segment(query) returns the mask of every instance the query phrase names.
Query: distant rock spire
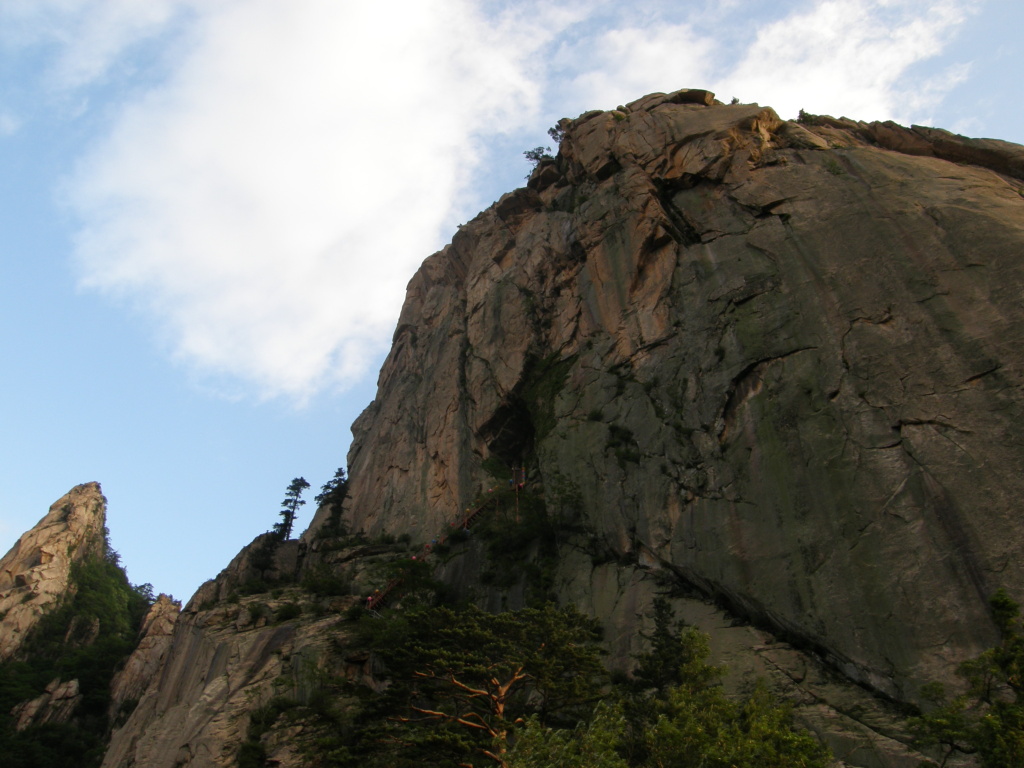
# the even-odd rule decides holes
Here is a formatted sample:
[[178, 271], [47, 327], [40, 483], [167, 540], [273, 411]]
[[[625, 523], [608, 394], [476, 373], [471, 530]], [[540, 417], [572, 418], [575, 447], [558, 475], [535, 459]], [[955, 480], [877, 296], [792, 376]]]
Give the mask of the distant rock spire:
[[106, 504], [99, 483], [92, 482], [76, 486], [53, 504], [45, 517], [17, 541], [0, 562], [0, 661], [9, 659], [17, 653], [24, 640], [48, 608], [60, 600], [69, 591], [71, 564], [92, 555], [103, 556], [105, 548], [105, 518]]

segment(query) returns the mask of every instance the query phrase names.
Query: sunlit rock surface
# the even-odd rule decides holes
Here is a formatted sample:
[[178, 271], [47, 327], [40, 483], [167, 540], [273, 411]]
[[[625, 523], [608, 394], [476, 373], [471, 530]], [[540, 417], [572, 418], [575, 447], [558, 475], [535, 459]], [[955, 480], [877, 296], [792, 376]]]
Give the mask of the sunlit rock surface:
[[43, 614], [67, 594], [72, 563], [103, 554], [106, 501], [97, 482], [77, 486], [51, 506], [48, 514], [18, 540], [0, 562], [0, 662], [16, 656], [25, 638]]

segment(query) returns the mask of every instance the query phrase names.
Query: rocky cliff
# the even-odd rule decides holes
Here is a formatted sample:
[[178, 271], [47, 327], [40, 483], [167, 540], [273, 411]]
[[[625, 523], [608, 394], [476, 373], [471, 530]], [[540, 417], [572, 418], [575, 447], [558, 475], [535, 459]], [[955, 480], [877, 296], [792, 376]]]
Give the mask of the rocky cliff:
[[641, 645], [655, 595], [669, 594], [679, 615], [710, 633], [716, 659], [728, 662], [734, 691], [762, 676], [797, 706], [798, 715], [848, 766], [918, 766], [901, 715], [928, 680], [954, 681], [954, 666], [996, 640], [985, 599], [1000, 586], [1024, 598], [1015, 505], [1024, 484], [1024, 453], [1014, 427], [1021, 415], [1019, 344], [1024, 283], [1024, 148], [925, 128], [807, 116], [793, 123], [758, 105], [722, 105], [707, 91], [685, 90], [562, 121], [558, 156], [540, 160], [526, 187], [509, 194], [459, 230], [448, 247], [427, 259], [412, 281], [375, 400], [353, 426], [349, 491], [341, 521], [325, 506], [299, 541], [278, 546], [274, 562], [260, 571], [257, 539], [216, 580], [204, 585], [172, 626], [136, 708], [114, 735], [104, 766], [227, 766], [246, 753], [282, 766], [308, 764], [302, 750], [319, 737], [310, 721], [276, 718], [275, 696], [307, 702], [311, 676], [371, 679], [371, 658], [344, 656], [345, 617], [382, 581], [375, 565], [444, 536], [484, 492], [525, 466], [525, 490], [560, 527], [554, 549], [531, 543], [498, 580], [480, 535], [458, 546], [435, 572], [464, 595], [495, 609], [524, 603], [529, 575], [543, 572], [543, 590], [603, 620], [611, 664], [622, 668]]
[[106, 503], [98, 483], [78, 485], [51, 505], [48, 513], [29, 531], [22, 536], [0, 562], [0, 662], [9, 659], [17, 654], [24, 640], [44, 614], [68, 593], [72, 564], [93, 557], [101, 557], [105, 551], [105, 515]]
[[[1024, 494], [1024, 450], [1017, 430], [1022, 408], [1020, 344], [1024, 274], [1024, 148], [1004, 142], [966, 139], [940, 130], [809, 117], [793, 123], [756, 104], [721, 105], [704, 91], [683, 91], [564, 121], [558, 156], [540, 161], [526, 188], [510, 193], [467, 225], [413, 277], [376, 398], [354, 426], [347, 519], [357, 530], [402, 532], [426, 541], [490, 482], [484, 463], [525, 464], [535, 487], [579, 495], [583, 525], [612, 556], [711, 596], [736, 614], [816, 652], [851, 678], [894, 700], [915, 702], [924, 681], [949, 678], [954, 665], [996, 640], [985, 599], [1000, 585], [1024, 597], [1018, 501]], [[592, 594], [590, 575], [565, 566], [563, 596]], [[616, 633], [631, 634], [636, 619], [625, 610]]]
[[[308, 578], [297, 584], [296, 541], [281, 543], [268, 577], [278, 585], [275, 589], [251, 585], [259, 573], [252, 564], [253, 554], [265, 539], [260, 537], [241, 552], [217, 578], [204, 584], [182, 611], [158, 601], [146, 623], [151, 627], [121, 674], [114, 681], [114, 709], [125, 699], [133, 703], [130, 714], [118, 722], [103, 762], [103, 767], [140, 766], [166, 768], [239, 765], [239, 751], [248, 740], [260, 744], [261, 758], [252, 765], [308, 766], [304, 752], [320, 735], [320, 724], [295, 719], [268, 735], [254, 726], [282, 697], [293, 704], [308, 705], [324, 679], [337, 675], [360, 678], [365, 658], [353, 664], [332, 650], [344, 635], [344, 611], [358, 606], [363, 597], [351, 594], [346, 576], [354, 551], [339, 552], [334, 568], [338, 581], [328, 595]], [[365, 548], [357, 548], [359, 569], [375, 559]]]
[[[121, 705], [130, 706], [133, 679], [146, 686], [153, 664], [131, 664], [120, 673], [123, 684], [114, 687], [118, 701], [111, 706], [111, 679], [139, 643], [139, 626], [153, 601], [150, 585], [133, 587], [108, 544], [105, 525], [106, 501], [97, 482], [77, 486], [51, 506], [49, 513], [17, 542], [0, 563], [0, 747], [5, 767], [30, 768], [37, 766], [97, 766], [104, 753], [112, 717], [122, 715]], [[154, 644], [145, 638], [142, 650], [158, 662]], [[158, 608], [169, 601], [162, 597]]]

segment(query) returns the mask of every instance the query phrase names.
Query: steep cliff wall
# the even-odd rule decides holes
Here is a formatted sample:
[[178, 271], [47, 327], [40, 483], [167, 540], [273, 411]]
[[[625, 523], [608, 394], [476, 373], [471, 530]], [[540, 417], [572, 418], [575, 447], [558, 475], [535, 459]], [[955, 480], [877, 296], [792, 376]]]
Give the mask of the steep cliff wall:
[[[1024, 279], [1024, 148], [1002, 142], [969, 140], [938, 130], [820, 118], [785, 123], [768, 107], [716, 104], [705, 91], [685, 91], [566, 121], [558, 157], [540, 162], [526, 188], [512, 192], [468, 224], [414, 276], [374, 402], [355, 424], [346, 519], [356, 529], [429, 539], [489, 483], [483, 462], [527, 463], [531, 486], [578, 495], [586, 527], [614, 556], [714, 596], [738, 613], [817, 651], [850, 676], [893, 698], [914, 702], [924, 681], [949, 678], [956, 663], [991, 644], [996, 636], [984, 601], [1000, 585], [1024, 597], [1017, 504], [1024, 493], [1024, 450], [1017, 430], [1022, 408], [1020, 344]], [[562, 569], [562, 594], [582, 600], [594, 587], [591, 573]], [[635, 627], [635, 612], [624, 610], [616, 630], [627, 637]]]
[[[115, 704], [140, 700], [112, 737], [104, 766], [233, 766], [246, 749], [283, 767], [309, 764], [304, 751], [319, 738], [315, 722], [275, 715], [274, 696], [307, 702], [313, 677], [368, 679], [370, 656], [345, 657], [343, 638], [366, 595], [383, 584], [387, 561], [420, 550], [512, 467], [526, 465], [526, 493], [557, 516], [576, 515], [547, 554], [544, 588], [605, 622], [611, 665], [623, 668], [642, 645], [655, 595], [670, 594], [678, 614], [710, 634], [715, 659], [729, 663], [733, 690], [765, 676], [847, 766], [911, 768], [923, 757], [910, 749], [900, 710], [850, 680], [893, 699], [914, 702], [924, 681], [952, 681], [954, 665], [996, 639], [984, 600], [1000, 585], [1023, 597], [1015, 506], [1024, 484], [1024, 454], [1014, 428], [1021, 410], [1019, 345], [1024, 239], [1024, 148], [922, 128], [819, 118], [787, 123], [758, 105], [720, 105], [707, 91], [679, 91], [566, 121], [558, 157], [541, 161], [529, 181], [468, 224], [414, 276], [375, 400], [353, 427], [349, 491], [340, 528], [322, 508], [300, 541], [276, 545], [273, 564], [259, 570], [259, 538], [198, 593], [177, 619], [165, 605], [115, 691]], [[525, 601], [524, 562], [510, 568], [512, 588], [484, 584], [495, 572], [482, 531], [451, 549], [435, 573], [476, 601], [497, 608]], [[414, 546], [388, 545], [377, 534], [410, 535]]]

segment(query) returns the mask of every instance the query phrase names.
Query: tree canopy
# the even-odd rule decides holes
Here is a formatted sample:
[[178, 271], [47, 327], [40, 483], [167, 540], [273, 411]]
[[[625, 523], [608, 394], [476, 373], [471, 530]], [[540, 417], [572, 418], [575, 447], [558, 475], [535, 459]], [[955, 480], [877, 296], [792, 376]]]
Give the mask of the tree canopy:
[[515, 726], [530, 714], [546, 725], [574, 723], [588, 714], [599, 694], [604, 675], [597, 644], [599, 632], [595, 622], [575, 610], [549, 606], [492, 614], [472, 606], [460, 610], [444, 607], [414, 609], [384, 621], [367, 619], [367, 639], [386, 671], [389, 686], [376, 702], [378, 721], [367, 733], [385, 751], [389, 765], [430, 765], [429, 758], [455, 760], [459, 766], [506, 765], [506, 756]]
[[826, 768], [830, 753], [809, 734], [794, 728], [789, 708], [776, 700], [762, 683], [747, 697], [737, 699], [726, 696], [719, 683], [724, 670], [707, 664], [709, 652], [707, 637], [691, 627], [675, 625], [668, 603], [660, 599], [655, 605], [656, 626], [649, 651], [637, 657], [637, 666], [629, 683], [620, 686], [593, 711], [593, 717], [570, 730], [551, 729], [535, 718], [527, 723], [509, 756], [508, 768]]

